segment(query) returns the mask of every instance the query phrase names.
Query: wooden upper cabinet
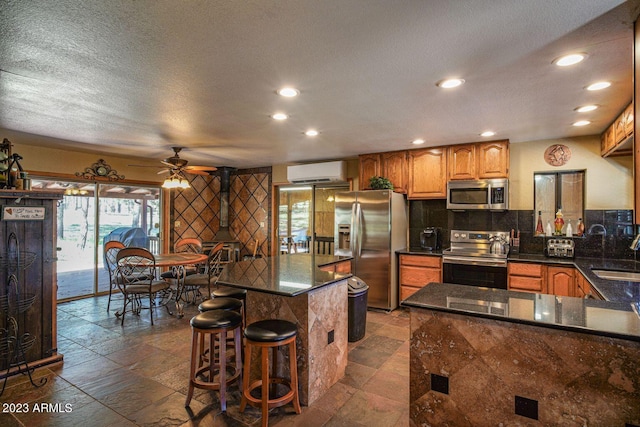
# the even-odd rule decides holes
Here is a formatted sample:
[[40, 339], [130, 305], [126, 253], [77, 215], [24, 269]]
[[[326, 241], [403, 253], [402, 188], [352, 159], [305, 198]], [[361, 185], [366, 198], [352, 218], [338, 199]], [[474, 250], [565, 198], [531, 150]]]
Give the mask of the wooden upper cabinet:
[[483, 143], [468, 144], [449, 146], [448, 151], [449, 162], [448, 167], [449, 180], [466, 180], [496, 178], [508, 178], [509, 168], [509, 148], [508, 141], [495, 141]]
[[381, 156], [381, 176], [389, 179], [392, 183], [394, 187], [394, 192], [403, 193], [403, 194], [407, 192], [408, 171], [407, 170], [407, 150], [401, 151], [382, 153]]
[[626, 130], [626, 116], [624, 112], [614, 121], [614, 128], [615, 142], [616, 144], [621, 142], [625, 139], [627, 135]]
[[629, 136], [633, 134], [634, 128], [634, 118], [633, 103], [631, 103], [625, 110], [624, 114], [625, 120], [625, 125], [626, 135]]
[[508, 141], [492, 141], [494, 142], [481, 143], [476, 146], [476, 153], [478, 161], [478, 178], [507, 178], [509, 173], [509, 150]]
[[629, 137], [634, 136], [634, 128], [635, 124], [634, 117], [634, 105], [633, 102], [627, 106], [607, 129], [601, 135], [601, 157], [616, 156], [624, 156], [633, 154], [633, 144]]
[[409, 175], [407, 195], [408, 199], [441, 199], [446, 197], [447, 167], [446, 149], [441, 147], [440, 148], [408, 150], [408, 163]]
[[369, 181], [372, 176], [381, 176], [381, 154], [366, 154], [359, 156], [359, 187], [361, 190], [369, 188]]
[[450, 180], [469, 180], [477, 178], [476, 161], [476, 144], [464, 144], [462, 145], [456, 145], [448, 147], [448, 174]]

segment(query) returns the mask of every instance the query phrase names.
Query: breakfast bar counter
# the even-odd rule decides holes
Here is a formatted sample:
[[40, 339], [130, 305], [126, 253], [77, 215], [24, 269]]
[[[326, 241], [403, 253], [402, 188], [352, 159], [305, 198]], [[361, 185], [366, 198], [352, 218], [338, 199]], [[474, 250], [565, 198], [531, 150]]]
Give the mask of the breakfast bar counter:
[[218, 284], [247, 290], [246, 307], [245, 311], [247, 324], [264, 319], [279, 319], [291, 321], [298, 326], [298, 337], [296, 341], [300, 402], [305, 405], [309, 405], [320, 397], [334, 384], [344, 376], [347, 363], [348, 347], [348, 297], [347, 280], [352, 274], [335, 272], [334, 264], [350, 261], [350, 257], [339, 257], [311, 254], [294, 254], [267, 258], [260, 258], [228, 264], [219, 277]]

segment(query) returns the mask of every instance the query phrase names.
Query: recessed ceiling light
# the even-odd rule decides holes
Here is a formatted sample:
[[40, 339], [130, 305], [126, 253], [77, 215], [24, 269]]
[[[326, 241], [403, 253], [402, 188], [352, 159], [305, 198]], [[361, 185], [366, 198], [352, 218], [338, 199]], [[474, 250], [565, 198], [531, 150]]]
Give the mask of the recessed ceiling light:
[[440, 87], [443, 88], [452, 88], [457, 87], [461, 85], [465, 82], [465, 80], [457, 78], [451, 78], [453, 79], [448, 79], [442, 80], [435, 84]]
[[609, 87], [612, 84], [609, 82], [604, 81], [600, 82], [594, 83], [586, 87], [586, 89], [592, 91], [604, 89]]
[[555, 65], [563, 67], [573, 65], [583, 61], [587, 55], [583, 53], [575, 53], [556, 58], [553, 62]]
[[285, 87], [280, 89], [276, 92], [283, 97], [294, 97], [298, 95], [299, 95], [299, 91], [297, 89], [290, 87]]
[[416, 139], [412, 141], [412, 144], [416, 145], [420, 145], [425, 143], [425, 140], [421, 139]]
[[495, 135], [496, 133], [492, 131], [485, 131], [480, 134], [480, 136], [485, 137], [490, 137]]
[[288, 118], [288, 115], [284, 113], [276, 113], [271, 116], [274, 120], [280, 120], [278, 121], [285, 120]]
[[579, 107], [575, 108], [575, 111], [583, 113], [584, 112], [588, 112], [596, 110], [599, 107], [596, 105], [586, 105]]
[[585, 126], [591, 124], [591, 122], [587, 120], [582, 120], [573, 123], [573, 126], [578, 126], [576, 127]]
[[310, 137], [316, 136], [320, 133], [316, 130], [314, 129], [310, 129], [305, 132], [306, 137], [307, 136], [311, 136]]

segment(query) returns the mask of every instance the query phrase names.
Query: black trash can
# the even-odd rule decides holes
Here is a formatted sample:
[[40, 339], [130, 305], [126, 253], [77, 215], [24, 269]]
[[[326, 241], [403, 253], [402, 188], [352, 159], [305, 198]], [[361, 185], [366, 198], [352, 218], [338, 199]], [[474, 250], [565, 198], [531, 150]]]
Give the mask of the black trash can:
[[348, 342], [355, 342], [360, 340], [364, 337], [366, 328], [367, 302], [368, 291], [369, 287], [366, 283], [357, 277], [355, 276], [348, 279]]

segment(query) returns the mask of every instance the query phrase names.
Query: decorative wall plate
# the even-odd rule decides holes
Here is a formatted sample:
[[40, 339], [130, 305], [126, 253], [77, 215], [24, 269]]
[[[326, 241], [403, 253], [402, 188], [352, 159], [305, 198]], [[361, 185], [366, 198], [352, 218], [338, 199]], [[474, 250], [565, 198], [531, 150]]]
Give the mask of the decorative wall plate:
[[566, 164], [569, 160], [571, 156], [571, 152], [570, 148], [564, 145], [560, 144], [555, 144], [547, 148], [544, 153], [544, 158], [546, 162], [550, 165], [555, 166], [561, 166]]

